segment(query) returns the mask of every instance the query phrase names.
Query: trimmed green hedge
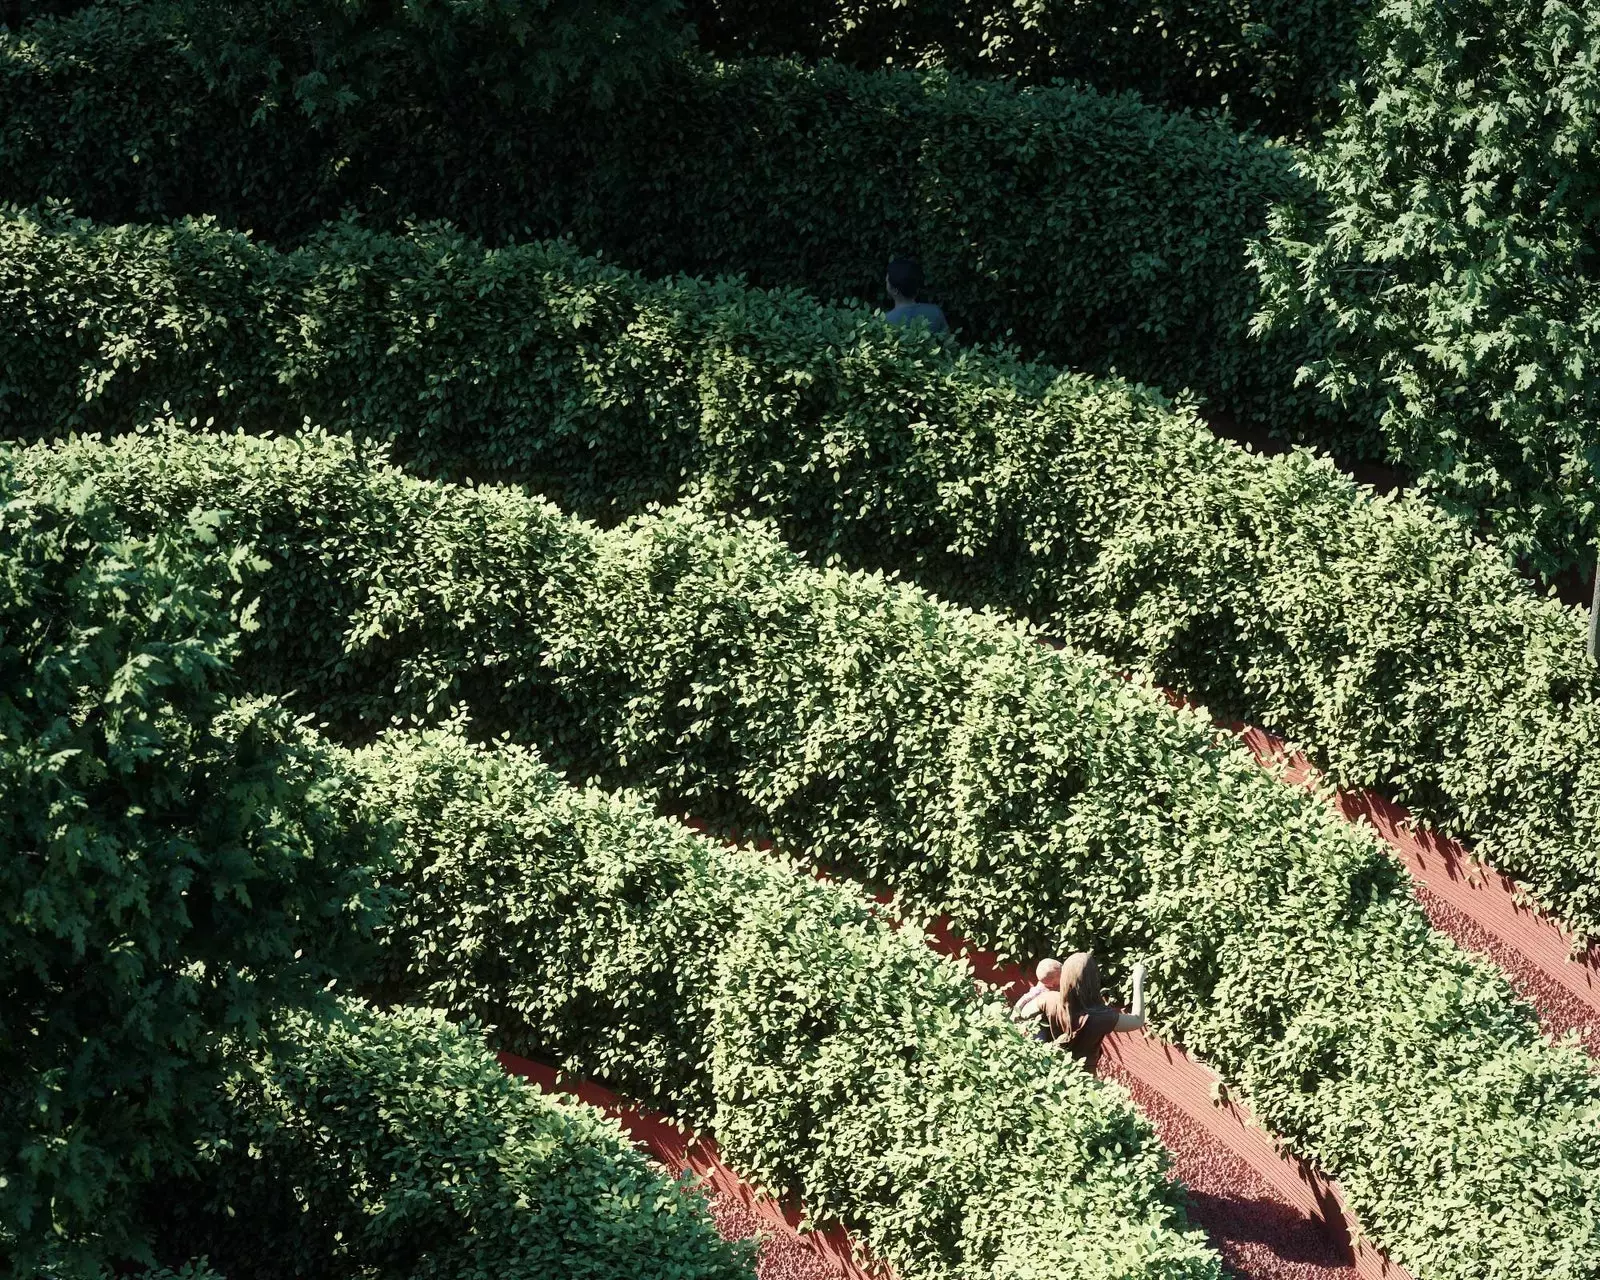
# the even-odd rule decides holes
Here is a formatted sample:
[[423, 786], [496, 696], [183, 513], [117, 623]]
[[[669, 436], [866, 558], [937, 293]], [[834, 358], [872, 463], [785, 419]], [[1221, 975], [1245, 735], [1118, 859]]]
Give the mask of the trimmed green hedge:
[[1320, 199], [1278, 211], [1271, 241], [1258, 255], [1267, 284], [1265, 316], [1279, 330], [1313, 335], [1325, 355], [1308, 369], [1333, 396], [1376, 389], [1387, 451], [1441, 499], [1483, 516], [1499, 537], [1546, 575], [1594, 565], [1600, 464], [1600, 310], [1595, 287], [1600, 274], [1600, 8], [1561, 0], [1463, 0], [1442, 5], [1379, 0], [1364, 39], [1369, 65], [1324, 145], [1301, 162]]
[[599, 533], [516, 491], [458, 489], [364, 468], [340, 440], [271, 441], [174, 435], [24, 454], [23, 474], [89, 481], [139, 523], [159, 523], [200, 503], [226, 507], [278, 566], [266, 580], [251, 667], [265, 684], [291, 688], [347, 735], [468, 705], [483, 733], [513, 732], [577, 775], [650, 785], [667, 805], [772, 834], [781, 846], [900, 893], [913, 909], [947, 914], [968, 937], [1022, 956], [1092, 944], [1118, 975], [1134, 952], [1151, 957], [1162, 1029], [1214, 1063], [1273, 1129], [1340, 1179], [1372, 1237], [1422, 1280], [1600, 1275], [1600, 1088], [1577, 1048], [1549, 1046], [1503, 977], [1430, 930], [1401, 869], [1372, 837], [1340, 821], [1321, 800], [1280, 784], [1207, 723], [1087, 657], [1048, 650], [1021, 626], [952, 609], [905, 585], [804, 567], [774, 538], [675, 513]]
[[1307, 741], [1338, 782], [1383, 789], [1527, 884], [1541, 902], [1581, 932], [1600, 933], [1600, 761], [1600, 677], [1583, 657], [1583, 617], [1533, 593], [1505, 559], [1417, 500], [1371, 501], [1330, 467], [1300, 455], [1267, 460], [1214, 440], [1186, 411], [1129, 387], [895, 334], [860, 311], [823, 308], [801, 297], [684, 280], [652, 284], [556, 245], [489, 251], [451, 232], [392, 237], [343, 227], [286, 256], [208, 226], [106, 230], [70, 220], [21, 216], [0, 222], [0, 307], [26, 321], [0, 335], [0, 414], [10, 435], [119, 430], [167, 403], [227, 426], [290, 428], [303, 417], [390, 445], [407, 465], [438, 475], [523, 479], [565, 506], [605, 520], [692, 492], [717, 506], [761, 510], [814, 558], [910, 572], [920, 584], [965, 603], [1006, 607], [1226, 712]]
[[821, 884], [779, 860], [726, 848], [652, 814], [640, 799], [571, 790], [532, 755], [515, 747], [487, 751], [449, 736], [391, 736], [363, 755], [369, 805], [399, 827], [398, 874], [404, 904], [388, 929], [394, 991], [494, 1024], [501, 1044], [585, 1076], [600, 1076], [630, 1096], [714, 1133], [726, 1157], [760, 1184], [800, 1196], [813, 1218], [842, 1220], [905, 1280], [992, 1277], [1219, 1277], [1218, 1262], [1198, 1232], [1185, 1227], [1160, 1143], [1124, 1097], [1011, 1028], [1003, 1002], [975, 993], [969, 970], [930, 951], [917, 931], [900, 931], [855, 889]]
[[1170, 109], [1218, 107], [1271, 133], [1313, 134], [1337, 108], [1336, 89], [1360, 70], [1359, 37], [1367, 0], [1152, 0], [1131, 6], [1123, 0], [867, 0], [792, 0], [779, 6], [757, 0], [687, 0], [686, 15], [694, 21], [701, 45], [721, 57], [774, 56], [830, 57], [867, 69], [880, 65], [941, 66], [970, 75], [1015, 77], [1027, 82], [1081, 81], [1108, 92], [1131, 90]]
[[559, 94], [552, 105], [516, 80], [514, 60], [502, 76], [439, 75], [423, 41], [325, 71], [314, 36], [300, 32], [327, 3], [296, 4], [296, 21], [279, 23], [276, 6], [220, 6], [185, 0], [96, 9], [0, 38], [0, 198], [29, 204], [54, 196], [106, 221], [208, 213], [276, 240], [302, 235], [351, 205], [371, 219], [446, 218], [491, 241], [562, 234], [649, 272], [743, 272], [757, 285], [803, 287], [822, 297], [881, 301], [885, 261], [896, 251], [921, 255], [935, 296], [967, 338], [1005, 339], [1083, 369], [1118, 371], [1173, 391], [1192, 386], [1238, 417], [1294, 431], [1354, 430], [1319, 394], [1293, 385], [1294, 368], [1309, 356], [1292, 336], [1264, 345], [1246, 332], [1258, 301], [1245, 243], [1264, 232], [1269, 206], [1301, 196], [1290, 153], [1207, 121], [1079, 88], [1017, 88], [938, 74], [876, 73], [768, 60], [722, 65], [691, 57], [652, 63], [645, 85], [603, 109]]
[[0, 1272], [35, 1276], [44, 1256], [69, 1275], [140, 1255], [144, 1232], [129, 1212], [130, 1187], [186, 1169], [233, 1043], [252, 1045], [275, 1008], [320, 1002], [327, 978], [351, 965], [378, 906], [372, 865], [381, 851], [351, 819], [348, 772], [272, 701], [242, 698], [234, 666], [240, 627], [252, 625], [238, 582], [253, 560], [248, 551], [218, 543], [216, 514], [196, 513], [144, 538], [127, 538], [106, 503], [69, 485], [21, 491], [0, 458], [0, 1165]]
[[549, 1098], [503, 1071], [474, 1026], [453, 1027], [440, 1012], [401, 1009], [381, 1016], [347, 1000], [332, 1021], [302, 1016], [287, 1019], [280, 1051], [243, 1062], [227, 1082], [220, 1124], [206, 1136], [193, 1178], [149, 1189], [145, 1207], [175, 1259], [202, 1255], [229, 1280], [299, 1276], [402, 1275], [420, 1280], [542, 1280], [557, 1276], [602, 1280], [671, 1275], [676, 1280], [750, 1280], [754, 1247], [720, 1240], [700, 1195], [651, 1169], [613, 1122], [580, 1104]]

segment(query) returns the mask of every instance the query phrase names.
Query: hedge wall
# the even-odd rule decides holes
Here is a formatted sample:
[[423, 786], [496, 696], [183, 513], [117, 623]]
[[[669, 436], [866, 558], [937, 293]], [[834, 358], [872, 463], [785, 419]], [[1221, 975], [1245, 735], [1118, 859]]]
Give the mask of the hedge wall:
[[271, 701], [241, 699], [233, 662], [248, 614], [237, 594], [249, 552], [217, 543], [216, 519], [203, 513], [142, 538], [123, 537], [113, 512], [90, 494], [50, 485], [22, 493], [0, 459], [0, 909], [0, 1274], [81, 1273], [140, 1254], [144, 1230], [128, 1211], [129, 1187], [185, 1169], [228, 1057], [224, 1036], [249, 1046], [274, 1008], [319, 1002], [324, 982], [351, 963], [377, 906], [375, 845], [351, 820], [346, 771]]
[[1299, 454], [1269, 461], [1216, 441], [1185, 412], [1138, 391], [969, 348], [955, 353], [892, 333], [860, 311], [822, 308], [802, 297], [685, 280], [652, 284], [556, 245], [489, 251], [451, 232], [392, 237], [343, 227], [286, 256], [207, 226], [105, 230], [55, 217], [0, 220], [0, 307], [26, 320], [0, 336], [0, 418], [8, 435], [115, 430], [168, 404], [230, 426], [288, 428], [306, 416], [392, 447], [408, 465], [437, 475], [524, 479], [565, 506], [605, 520], [690, 492], [722, 507], [760, 509], [814, 558], [910, 572], [921, 584], [965, 603], [1002, 605], [1224, 711], [1305, 740], [1341, 784], [1382, 788], [1528, 885], [1540, 901], [1580, 932], [1600, 933], [1600, 776], [1600, 678], [1584, 659], [1582, 616], [1533, 594], [1507, 561], [1417, 500], [1371, 501], [1329, 467]]
[[380, 1016], [346, 1000], [335, 1019], [290, 1017], [280, 1051], [243, 1062], [227, 1082], [219, 1125], [207, 1135], [194, 1177], [150, 1190], [145, 1207], [175, 1257], [204, 1256], [228, 1280], [298, 1276], [402, 1275], [420, 1280], [545, 1280], [556, 1275], [608, 1280], [667, 1275], [684, 1280], [748, 1280], [753, 1274], [753, 1246], [721, 1241], [700, 1196], [652, 1169], [616, 1126], [591, 1108], [546, 1097], [503, 1071], [474, 1026], [454, 1027], [435, 1011], [404, 1009]]
[[[324, 69], [310, 18], [279, 22], [275, 9], [181, 2], [102, 8], [0, 37], [0, 200], [68, 199], [85, 215], [115, 220], [209, 213], [273, 239], [302, 235], [349, 205], [373, 219], [446, 218], [491, 241], [563, 234], [648, 271], [742, 272], [760, 286], [801, 286], [823, 297], [881, 301], [885, 260], [898, 251], [922, 256], [934, 295], [968, 338], [1006, 339], [1079, 368], [1120, 372], [1172, 390], [1192, 386], [1238, 417], [1294, 431], [1352, 432], [1351, 420], [1292, 378], [1305, 354], [1291, 335], [1265, 345], [1247, 335], [1257, 291], [1244, 245], [1264, 230], [1269, 205], [1300, 198], [1289, 151], [1238, 136], [1222, 125], [1081, 88], [1015, 88], [939, 74], [874, 73], [777, 61], [719, 64], [688, 57], [652, 65], [646, 88], [619, 94], [607, 110], [559, 94], [552, 105], [517, 79], [514, 59], [503, 76], [440, 75], [423, 44]], [[296, 4], [298, 16], [327, 6]]]
[[470, 706], [482, 733], [513, 732], [577, 775], [648, 784], [668, 806], [770, 832], [781, 846], [900, 893], [914, 909], [946, 913], [967, 936], [1022, 956], [1092, 944], [1118, 975], [1134, 951], [1151, 957], [1162, 1030], [1212, 1061], [1274, 1129], [1340, 1179], [1375, 1240], [1421, 1279], [1600, 1275], [1600, 1089], [1579, 1049], [1549, 1045], [1501, 975], [1430, 931], [1400, 869], [1373, 838], [1339, 821], [1320, 800], [1275, 782], [1196, 713], [1174, 712], [1157, 692], [1124, 682], [1098, 661], [1046, 649], [1023, 627], [951, 609], [904, 585], [804, 567], [770, 535], [720, 532], [692, 515], [657, 516], [601, 534], [516, 491], [455, 489], [361, 467], [345, 442], [164, 437], [27, 453], [25, 474], [89, 480], [139, 522], [160, 522], [199, 503], [227, 507], [278, 566], [266, 581], [251, 668], [263, 682], [292, 688], [347, 735]]
[[1361, 67], [1358, 38], [1368, 5], [1364, 0], [1166, 0], [1131, 5], [1115, 0], [993, 0], [978, 4], [944, 0], [794, 0], [778, 7], [757, 0], [688, 0], [685, 13], [694, 21], [701, 46], [725, 58], [765, 55], [834, 58], [868, 70], [876, 66], [941, 66], [970, 75], [1013, 77], [1029, 82], [1080, 81], [1109, 92], [1131, 90], [1170, 109], [1220, 107], [1271, 134], [1313, 134], [1337, 111], [1336, 92]]
[[1218, 1263], [1199, 1233], [1185, 1228], [1159, 1142], [1123, 1096], [1012, 1029], [1002, 1003], [975, 993], [970, 971], [931, 952], [917, 931], [900, 931], [856, 890], [822, 884], [767, 856], [729, 849], [652, 815], [640, 799], [571, 790], [533, 756], [515, 747], [486, 751], [448, 736], [388, 738], [364, 755], [370, 806], [400, 828], [398, 877], [405, 903], [388, 931], [395, 991], [491, 1022], [505, 1047], [611, 1083], [629, 1095], [714, 1133], [726, 1157], [765, 1186], [802, 1196], [809, 1214], [844, 1221], [902, 1278], [1029, 1277], [1219, 1277]]

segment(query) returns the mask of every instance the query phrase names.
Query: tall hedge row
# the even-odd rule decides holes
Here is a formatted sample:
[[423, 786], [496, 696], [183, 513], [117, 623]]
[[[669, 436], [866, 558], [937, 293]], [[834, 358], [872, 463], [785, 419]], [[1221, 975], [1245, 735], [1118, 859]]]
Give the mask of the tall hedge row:
[[351, 964], [379, 902], [372, 867], [381, 852], [367, 829], [352, 821], [348, 772], [272, 701], [242, 697], [235, 662], [240, 625], [251, 625], [238, 583], [252, 556], [217, 539], [217, 520], [201, 512], [143, 537], [127, 538], [104, 503], [72, 486], [21, 490], [0, 461], [0, 1171], [0, 1275], [37, 1276], [45, 1262], [69, 1275], [138, 1256], [148, 1241], [129, 1207], [133, 1187], [185, 1171], [231, 1054], [254, 1047], [277, 1008], [318, 1004], [325, 981]]
[[1380, 0], [1365, 38], [1369, 65], [1324, 146], [1301, 159], [1320, 199], [1280, 210], [1261, 262], [1267, 282], [1267, 316], [1281, 329], [1312, 335], [1324, 356], [1309, 367], [1331, 395], [1378, 389], [1386, 448], [1444, 501], [1487, 515], [1498, 536], [1546, 573], [1593, 566], [1600, 527], [1600, 388], [1595, 371], [1600, 358], [1600, 242], [1594, 233], [1600, 200], [1600, 10], [1591, 4], [1521, 0], [1470, 0], [1436, 5]]
[[860, 567], [898, 568], [951, 599], [1006, 607], [1226, 712], [1305, 739], [1340, 783], [1383, 788], [1526, 883], [1541, 902], [1582, 933], [1600, 932], [1600, 857], [1589, 834], [1600, 827], [1600, 679], [1583, 658], [1583, 622], [1576, 612], [1535, 596], [1506, 560], [1418, 500], [1371, 500], [1325, 464], [1298, 455], [1268, 460], [1215, 441], [1189, 414], [1145, 393], [970, 348], [954, 351], [893, 333], [861, 311], [819, 307], [803, 297], [686, 280], [650, 283], [556, 245], [491, 251], [451, 232], [396, 237], [342, 227], [287, 255], [205, 225], [108, 230], [52, 216], [0, 220], [0, 306], [24, 321], [0, 336], [0, 420], [10, 436], [119, 429], [163, 406], [251, 430], [294, 427], [303, 417], [390, 446], [408, 466], [438, 475], [523, 479], [566, 506], [606, 520], [679, 496], [771, 514], [794, 545]]
[[743, 272], [752, 282], [880, 303], [886, 259], [910, 251], [925, 260], [932, 292], [967, 339], [1006, 339], [1079, 368], [1118, 371], [1173, 391], [1192, 386], [1238, 417], [1295, 431], [1323, 415], [1327, 431], [1343, 431], [1349, 420], [1292, 378], [1305, 353], [1292, 335], [1263, 344], [1247, 335], [1257, 296], [1245, 242], [1264, 232], [1269, 205], [1300, 198], [1289, 151], [1234, 134], [1224, 125], [1079, 88], [1017, 88], [938, 73], [866, 73], [840, 66], [757, 60], [723, 65], [692, 56], [653, 62], [608, 106], [518, 81], [514, 57], [483, 75], [439, 74], [427, 40], [403, 43], [329, 67], [313, 19], [333, 1], [241, 7], [155, 0], [102, 8], [0, 37], [0, 198], [29, 204], [53, 196], [108, 221], [209, 213], [273, 239], [298, 236], [351, 205], [372, 219], [445, 218], [492, 241], [563, 234], [647, 271]]
[[1073, 80], [1110, 92], [1130, 90], [1169, 109], [1217, 107], [1272, 134], [1312, 135], [1337, 112], [1337, 91], [1360, 67], [1359, 36], [1368, 5], [1361, 0], [1165, 0], [1131, 5], [1113, 0], [988, 0], [797, 0], [778, 6], [754, 0], [688, 0], [685, 12], [694, 22], [700, 45], [727, 59], [757, 55], [834, 58], [856, 66], [939, 66], [971, 75], [1010, 77], [1033, 83]]
[[1503, 978], [1430, 930], [1398, 866], [1371, 836], [1341, 823], [1320, 800], [1279, 784], [1206, 723], [1087, 657], [1049, 650], [1019, 625], [956, 610], [882, 579], [805, 568], [771, 535], [722, 531], [690, 514], [654, 516], [601, 534], [514, 490], [449, 488], [362, 466], [343, 441], [166, 436], [27, 453], [25, 475], [91, 481], [138, 524], [165, 521], [199, 503], [225, 507], [274, 562], [250, 659], [260, 680], [292, 689], [347, 736], [468, 705], [483, 733], [512, 732], [576, 775], [651, 786], [667, 806], [770, 832], [781, 846], [900, 893], [913, 909], [945, 913], [969, 936], [1021, 956], [1092, 944], [1117, 976], [1135, 951], [1152, 958], [1163, 1029], [1213, 1062], [1276, 1131], [1339, 1178], [1376, 1241], [1421, 1279], [1600, 1275], [1600, 1094], [1580, 1051], [1548, 1045]]
[[599, 1076], [637, 1099], [714, 1133], [725, 1155], [764, 1186], [800, 1196], [813, 1217], [843, 1221], [904, 1279], [975, 1277], [1218, 1277], [1218, 1262], [1197, 1232], [1184, 1227], [1160, 1144], [1126, 1099], [1011, 1027], [1002, 1002], [976, 994], [969, 970], [931, 952], [916, 929], [899, 929], [857, 890], [821, 884], [770, 856], [725, 848], [651, 812], [640, 799], [573, 790], [525, 750], [474, 748], [457, 736], [387, 738], [363, 755], [369, 805], [398, 827], [396, 875], [404, 903], [385, 933], [392, 958], [390, 991], [493, 1023], [500, 1043], [585, 1076]]
[[589, 1107], [550, 1098], [504, 1072], [483, 1042], [481, 1028], [453, 1026], [439, 1012], [406, 1008], [379, 1015], [348, 999], [333, 1018], [290, 1016], [278, 1049], [241, 1060], [223, 1088], [225, 1103], [189, 1178], [147, 1190], [144, 1207], [174, 1259], [203, 1256], [229, 1280], [299, 1276], [403, 1275], [421, 1280], [545, 1280], [558, 1275], [604, 1280], [666, 1275], [678, 1280], [747, 1280], [752, 1274], [752, 1246], [721, 1241], [700, 1196], [652, 1169], [615, 1125]]

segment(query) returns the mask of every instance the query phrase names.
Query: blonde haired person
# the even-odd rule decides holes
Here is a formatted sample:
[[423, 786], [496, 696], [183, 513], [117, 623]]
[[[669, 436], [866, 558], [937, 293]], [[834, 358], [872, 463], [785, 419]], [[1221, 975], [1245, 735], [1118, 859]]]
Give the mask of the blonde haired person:
[[1147, 968], [1141, 962], [1133, 967], [1132, 1010], [1125, 1012], [1104, 1004], [1098, 967], [1091, 953], [1079, 952], [1069, 957], [1061, 967], [1058, 990], [1044, 994], [1039, 1003], [1053, 1037], [1051, 1044], [1064, 1048], [1091, 1070], [1095, 1068], [1103, 1040], [1110, 1034], [1144, 1028], [1144, 982]]
[[1044, 1017], [1043, 1004], [1044, 998], [1058, 989], [1063, 965], [1058, 959], [1048, 957], [1039, 961], [1036, 967], [1036, 982], [1016, 1003], [1012, 1011], [1014, 1021], [1034, 1038], [1047, 1043], [1052, 1039], [1049, 1024]]

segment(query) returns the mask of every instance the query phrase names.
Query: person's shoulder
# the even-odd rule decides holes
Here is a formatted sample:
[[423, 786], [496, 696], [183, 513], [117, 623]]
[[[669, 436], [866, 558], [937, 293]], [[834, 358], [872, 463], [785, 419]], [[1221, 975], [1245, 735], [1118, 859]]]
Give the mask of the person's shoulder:
[[889, 324], [903, 327], [919, 320], [926, 322], [933, 333], [948, 331], [948, 322], [942, 311], [936, 304], [916, 302], [897, 305], [884, 314], [884, 318]]

